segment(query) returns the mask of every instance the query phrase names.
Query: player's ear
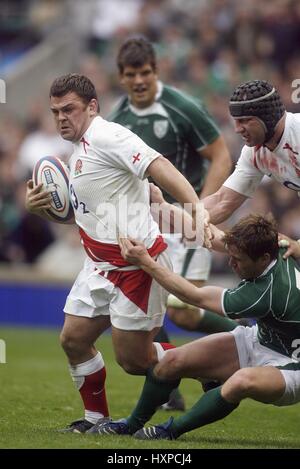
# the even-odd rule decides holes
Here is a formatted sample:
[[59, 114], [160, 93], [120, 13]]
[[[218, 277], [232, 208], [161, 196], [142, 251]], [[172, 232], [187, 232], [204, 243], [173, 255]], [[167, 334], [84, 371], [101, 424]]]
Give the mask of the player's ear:
[[99, 107], [98, 102], [94, 97], [89, 103], [89, 105], [90, 115], [93, 116], [99, 112]]

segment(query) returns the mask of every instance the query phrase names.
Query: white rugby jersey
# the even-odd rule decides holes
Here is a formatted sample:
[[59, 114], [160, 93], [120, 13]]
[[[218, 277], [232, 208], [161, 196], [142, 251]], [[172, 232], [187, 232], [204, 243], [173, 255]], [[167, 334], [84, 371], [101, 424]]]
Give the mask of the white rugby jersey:
[[235, 191], [248, 197], [252, 196], [264, 175], [266, 175], [273, 178], [290, 189], [300, 192], [300, 113], [294, 114], [287, 111], [284, 132], [277, 146], [272, 152], [267, 148], [262, 145], [253, 147], [244, 146], [234, 172], [224, 183], [223, 185]]
[[119, 234], [133, 237], [144, 242], [148, 249], [160, 233], [158, 226], [150, 214], [149, 193], [149, 185], [145, 175], [147, 168], [160, 154], [148, 146], [136, 135], [126, 128], [97, 116], [93, 120], [91, 124], [79, 142], [74, 144], [74, 150], [69, 162], [70, 170], [69, 187], [77, 225], [92, 239], [102, 243], [118, 244], [117, 238]]

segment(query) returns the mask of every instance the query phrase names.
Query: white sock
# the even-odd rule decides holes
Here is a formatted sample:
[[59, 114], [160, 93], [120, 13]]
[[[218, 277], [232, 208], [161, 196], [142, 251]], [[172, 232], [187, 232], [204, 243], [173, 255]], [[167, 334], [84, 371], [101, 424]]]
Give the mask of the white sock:
[[[70, 372], [72, 379], [75, 384], [76, 388], [80, 391], [81, 397], [83, 398], [82, 392], [80, 390], [85, 382], [87, 376], [95, 373], [103, 369], [105, 365], [104, 366], [104, 361], [100, 352], [98, 352], [96, 356], [89, 360], [83, 363], [73, 366], [74, 365], [69, 365]], [[102, 417], [105, 416], [101, 412], [89, 410], [85, 409], [85, 420], [86, 420], [94, 424]]]
[[102, 356], [99, 351], [96, 356], [89, 360], [83, 363], [76, 365], [69, 365], [69, 368], [72, 379], [79, 391], [84, 382], [85, 376], [92, 374], [100, 370], [104, 367], [104, 361]]
[[157, 354], [157, 358], [158, 362], [161, 361], [161, 360], [164, 356], [166, 354], [167, 350], [164, 350], [162, 346], [159, 342], [153, 342], [154, 347], [155, 346]]
[[85, 420], [86, 420], [94, 424], [96, 424], [99, 419], [103, 417], [103, 414], [96, 412], [90, 411], [85, 409]]

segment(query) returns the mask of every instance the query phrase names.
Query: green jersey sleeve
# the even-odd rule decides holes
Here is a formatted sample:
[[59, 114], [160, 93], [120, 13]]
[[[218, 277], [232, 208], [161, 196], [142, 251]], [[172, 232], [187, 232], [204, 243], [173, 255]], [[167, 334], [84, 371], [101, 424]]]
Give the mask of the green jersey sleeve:
[[196, 102], [188, 108], [188, 116], [192, 125], [189, 126], [188, 139], [192, 144], [197, 151], [201, 150], [201, 149], [215, 141], [219, 137], [220, 131], [203, 105], [199, 106]]
[[250, 318], [262, 318], [268, 314], [271, 308], [272, 293], [273, 279], [273, 275], [263, 278], [259, 278], [252, 281], [243, 281], [234, 289], [225, 290], [223, 297], [223, 310], [226, 315], [233, 319], [252, 317]]
[[220, 131], [214, 121], [201, 101], [192, 97], [186, 93], [169, 86], [164, 86], [164, 91], [161, 100], [162, 104], [165, 105], [172, 119], [174, 119], [179, 127], [179, 131], [187, 142], [196, 150], [198, 151], [211, 143], [220, 135]]

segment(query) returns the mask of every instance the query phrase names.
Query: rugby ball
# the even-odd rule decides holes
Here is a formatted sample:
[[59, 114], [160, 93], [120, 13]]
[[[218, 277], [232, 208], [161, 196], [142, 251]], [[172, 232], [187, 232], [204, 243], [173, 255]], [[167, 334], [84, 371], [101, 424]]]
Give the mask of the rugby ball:
[[36, 164], [33, 170], [33, 180], [35, 186], [43, 182], [44, 190], [50, 192], [52, 199], [51, 204], [51, 208], [46, 211], [53, 220], [63, 223], [71, 219], [74, 215], [73, 209], [69, 195], [69, 170], [62, 160], [53, 156], [48, 156], [40, 159]]

